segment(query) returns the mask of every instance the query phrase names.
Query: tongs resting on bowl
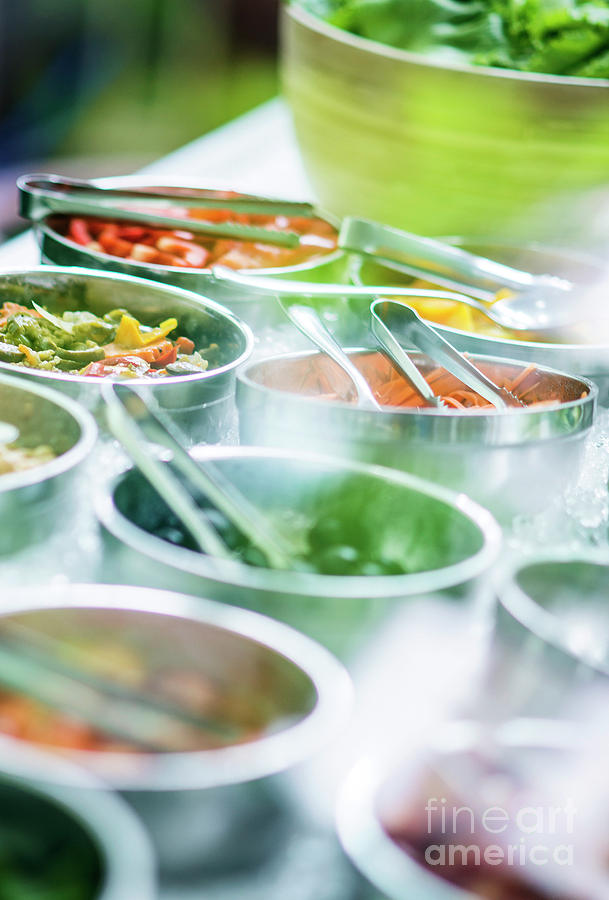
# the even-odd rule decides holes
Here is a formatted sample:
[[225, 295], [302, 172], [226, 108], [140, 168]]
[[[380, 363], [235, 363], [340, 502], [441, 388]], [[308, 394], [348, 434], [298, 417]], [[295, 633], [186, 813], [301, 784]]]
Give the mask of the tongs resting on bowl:
[[498, 386], [428, 324], [424, 322], [414, 309], [397, 301], [382, 299], [377, 299], [370, 305], [371, 328], [376, 337], [385, 340], [388, 331], [398, 345], [415, 346], [425, 353], [499, 410], [504, 410], [508, 407], [524, 408], [525, 404], [507, 389]]
[[133, 744], [142, 751], [177, 751], [187, 746], [193, 748], [205, 738], [228, 743], [238, 738], [238, 733], [232, 725], [215, 716], [192, 711], [143, 687], [135, 687], [81, 664], [70, 657], [75, 643], [62, 640], [7, 618], [0, 623], [0, 685], [5, 691], [14, 692], [71, 718], [75, 717], [109, 738]]
[[230, 238], [250, 242], [260, 242], [291, 248], [300, 246], [302, 236], [294, 231], [230, 222], [209, 222], [196, 218], [163, 214], [162, 207], [169, 204], [196, 208], [229, 210], [236, 213], [314, 217], [316, 213], [313, 206], [307, 202], [284, 201], [250, 195], [233, 197], [219, 197], [217, 191], [176, 187], [175, 192], [169, 194], [169, 187], [157, 189], [115, 188], [100, 186], [93, 181], [63, 177], [50, 174], [26, 174], [17, 180], [20, 198], [20, 214], [34, 222], [39, 221], [52, 213], [71, 215], [102, 216], [140, 223], [167, 229], [182, 229], [205, 236]]
[[[221, 538], [209, 516], [193, 499], [192, 493], [205, 496], [247, 540], [262, 553], [271, 569], [293, 569], [292, 548], [272, 526], [265, 515], [256, 507], [209, 461], [195, 461], [184, 448], [180, 431], [149, 394], [144, 398], [135, 387], [108, 382], [102, 388], [109, 428], [142, 473], [192, 537], [201, 551], [214, 558], [235, 559], [234, 555]], [[166, 448], [172, 454], [168, 464], [159, 461], [149, 445], [149, 441]], [[188, 488], [173, 470], [174, 466], [187, 482]]]
[[[536, 332], [557, 331], [582, 320], [582, 312], [575, 300], [573, 283], [563, 278], [547, 274], [535, 275], [477, 255], [435, 239], [424, 237], [364, 219], [348, 217], [343, 220], [339, 235], [338, 247], [378, 260], [388, 267], [460, 292], [454, 301], [470, 306], [504, 328], [514, 331]], [[509, 295], [498, 299], [496, 294], [507, 289]]]

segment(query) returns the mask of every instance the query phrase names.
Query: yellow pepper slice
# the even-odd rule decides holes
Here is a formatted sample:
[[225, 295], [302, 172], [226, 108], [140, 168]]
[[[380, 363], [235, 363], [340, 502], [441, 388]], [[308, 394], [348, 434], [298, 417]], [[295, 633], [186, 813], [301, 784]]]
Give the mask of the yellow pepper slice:
[[164, 321], [157, 327], [150, 331], [142, 332], [138, 320], [129, 315], [124, 314], [118, 327], [114, 343], [126, 349], [131, 349], [140, 348], [158, 341], [164, 338], [177, 327], [178, 323], [176, 318], [170, 318]]
[[42, 364], [38, 353], [30, 348], [26, 345], [20, 344], [17, 349], [25, 355], [25, 360], [29, 366], [38, 368]]

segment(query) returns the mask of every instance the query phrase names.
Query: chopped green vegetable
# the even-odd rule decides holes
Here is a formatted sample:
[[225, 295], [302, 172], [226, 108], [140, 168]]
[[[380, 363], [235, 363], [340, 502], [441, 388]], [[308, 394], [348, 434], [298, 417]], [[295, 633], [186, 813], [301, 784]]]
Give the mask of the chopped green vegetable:
[[403, 49], [424, 53], [434, 58], [551, 74], [609, 79], [609, 0], [298, 0], [299, 4], [333, 24], [360, 36]]

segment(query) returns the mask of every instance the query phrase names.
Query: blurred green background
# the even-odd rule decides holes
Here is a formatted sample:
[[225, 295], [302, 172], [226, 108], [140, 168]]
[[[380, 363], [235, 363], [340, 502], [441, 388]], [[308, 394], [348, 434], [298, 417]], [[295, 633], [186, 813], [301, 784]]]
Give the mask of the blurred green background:
[[14, 179], [20, 172], [39, 169], [86, 175], [130, 172], [228, 121], [273, 96], [277, 92], [276, 58], [277, 0], [0, 0], [0, 232], [9, 233], [17, 227], [14, 210]]

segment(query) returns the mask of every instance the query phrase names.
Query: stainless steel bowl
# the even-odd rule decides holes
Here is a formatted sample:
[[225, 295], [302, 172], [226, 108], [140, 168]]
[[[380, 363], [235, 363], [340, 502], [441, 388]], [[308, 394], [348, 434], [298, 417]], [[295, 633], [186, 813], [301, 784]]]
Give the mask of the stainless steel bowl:
[[[167, 672], [198, 673], [212, 689], [217, 685], [227, 699], [226, 721], [243, 726], [252, 707], [262, 710], [266, 726], [259, 737], [219, 749], [164, 753], [61, 751], [114, 788], [121, 790], [148, 827], [163, 870], [185, 873], [189, 869], [230, 867], [258, 860], [273, 847], [285, 824], [287, 793], [283, 796], [275, 777], [313, 755], [343, 727], [350, 709], [351, 687], [346, 671], [326, 650], [286, 626], [244, 610], [192, 597], [143, 588], [92, 584], [45, 587], [42, 601], [40, 588], [16, 589], [3, 598], [3, 615], [76, 644], [89, 638], [98, 654], [107, 640], [115, 648], [115, 665], [133, 666], [133, 655], [156, 678]], [[5, 738], [9, 745], [23, 746], [23, 742]]]
[[[125, 308], [146, 324], [155, 324], [171, 315], [177, 318], [182, 332], [204, 348], [213, 341], [221, 347], [219, 364], [200, 374], [140, 380], [142, 388], [151, 392], [162, 407], [166, 408], [192, 441], [217, 440], [223, 436], [231, 412], [235, 371], [252, 353], [253, 337], [248, 327], [220, 305], [196, 294], [124, 275], [106, 274], [87, 269], [42, 266], [32, 269], [0, 273], [0, 298], [20, 302], [33, 298], [54, 312], [84, 308], [101, 315], [118, 307]], [[63, 391], [94, 411], [101, 410], [100, 379], [83, 376], [43, 371], [0, 362], [0, 370]]]
[[[405, 807], [411, 800], [413, 820], [421, 819], [421, 835], [428, 836], [425, 807], [428, 795], [423, 798], [416, 794], [416, 783], [425, 771], [425, 757], [417, 759], [405, 752], [399, 764], [394, 760], [390, 768], [379, 759], [365, 758], [355, 765], [344, 782], [338, 799], [336, 821], [339, 837], [346, 852], [357, 867], [383, 896], [391, 900], [475, 900], [481, 895], [452, 884], [418, 862], [390, 838], [382, 826], [379, 812], [389, 799], [392, 806], [403, 795]], [[505, 761], [507, 772], [528, 770], [534, 776], [539, 769], [549, 757], [554, 760], [581, 748], [580, 736], [567, 724], [557, 721], [529, 719], [514, 719], [490, 729], [472, 721], [453, 721], [441, 726], [428, 742], [427, 752], [435, 758], [447, 758], [447, 771], [454, 775], [461, 770], [450, 760], [481, 746], [483, 750], [495, 749], [494, 763]], [[478, 798], [473, 808], [480, 811], [505, 805], [505, 798], [501, 792], [506, 783], [500, 776], [497, 781], [495, 799], [491, 785], [486, 796]], [[471, 759], [464, 772], [475, 784]], [[466, 843], [476, 845], [475, 835], [469, 835]], [[446, 818], [450, 824], [451, 809], [449, 805]], [[513, 762], [516, 753], [519, 765], [517, 770]], [[468, 801], [467, 793], [456, 801]], [[517, 865], [510, 874], [519, 874]], [[450, 844], [450, 830], [445, 841]], [[436, 842], [429, 835], [429, 845]], [[554, 795], [548, 801], [557, 802]]]
[[46, 387], [0, 374], [0, 421], [10, 422], [19, 429], [19, 444], [29, 448], [47, 444], [55, 453], [56, 458], [37, 467], [19, 472], [0, 475], [0, 555], [14, 553], [25, 545], [35, 543], [62, 527], [62, 523], [69, 517], [75, 479], [93, 448], [97, 434], [97, 428], [91, 415], [77, 403]]
[[195, 457], [210, 458], [231, 481], [265, 512], [280, 515], [288, 512], [309, 522], [334, 517], [346, 539], [355, 526], [360, 537], [364, 536], [376, 554], [403, 555], [410, 574], [374, 576], [333, 576], [262, 569], [237, 562], [217, 560], [174, 545], [153, 534], [166, 512], [154, 491], [135, 469], [122, 475], [98, 498], [97, 509], [106, 537], [106, 555], [101, 576], [136, 583], [177, 587], [188, 592], [256, 609], [296, 626], [344, 656], [352, 652], [396, 600], [456, 587], [465, 595], [497, 557], [501, 532], [489, 513], [467, 499], [403, 473], [307, 454], [252, 447], [196, 449]]
[[512, 235], [529, 240], [546, 238], [558, 225], [553, 209], [534, 222], [531, 210], [562, 199], [559, 229], [577, 240], [593, 213], [588, 208], [585, 219], [572, 213], [579, 193], [608, 184], [609, 164], [609, 80], [574, 78], [434, 62], [421, 54], [403, 51], [350, 34], [307, 13], [294, 2], [283, 7], [283, 81], [307, 171], [322, 205], [336, 215], [361, 215], [424, 234]]
[[[381, 413], [361, 410], [349, 403], [316, 400], [312, 387], [308, 396], [300, 387], [306, 380], [330, 374], [331, 383], [350, 385], [334, 363], [321, 353], [311, 352], [274, 357], [251, 365], [238, 374], [237, 391], [241, 442], [315, 450], [388, 466], [414, 474], [471, 496], [502, 519], [542, 509], [576, 476], [587, 435], [594, 420], [597, 389], [591, 382], [538, 366], [540, 382], [536, 395], [540, 400], [557, 394], [564, 399], [560, 406], [501, 412], [418, 409], [398, 409]], [[493, 357], [473, 356], [487, 374], [496, 379], [516, 376], [523, 364]], [[409, 354], [425, 373], [436, 365], [420, 353]], [[348, 351], [354, 359], [364, 359], [375, 350]]]
[[576, 715], [578, 693], [598, 682], [607, 689], [609, 674], [609, 620], [607, 604], [609, 589], [609, 564], [606, 554], [589, 552], [570, 559], [564, 555], [515, 561], [497, 578], [498, 608], [486, 682], [485, 693], [491, 709], [497, 706], [517, 715]]
[[47, 853], [79, 853], [79, 861], [85, 855], [91, 857], [91, 870], [98, 873], [97, 880], [69, 887], [88, 889], [90, 900], [123, 900], [127, 897], [142, 900], [154, 900], [156, 893], [155, 861], [149, 840], [141, 823], [126, 803], [89, 774], [64, 761], [29, 747], [20, 747], [18, 752], [7, 742], [0, 739], [0, 799], [3, 811], [3, 827], [28, 835], [39, 852], [43, 847]]
[[[589, 344], [550, 343], [484, 335], [436, 324], [437, 329], [462, 352], [476, 353], [529, 362], [533, 359], [540, 364], [564, 370], [576, 376], [581, 376], [592, 379], [599, 387], [599, 402], [605, 406], [609, 401], [609, 343]], [[476, 253], [534, 273], [549, 273], [568, 278], [583, 286], [590, 286], [606, 275], [603, 261], [597, 256], [532, 244], [527, 245], [449, 237], [448, 241]], [[374, 263], [351, 261], [350, 270], [353, 280], [359, 284], [403, 284], [409, 280], [406, 275], [402, 279], [389, 269]], [[353, 340], [353, 333], [367, 333], [361, 323], [368, 321], [361, 304], [351, 304], [344, 316], [348, 336]]]
[[[116, 257], [81, 246], [61, 235], [47, 220], [33, 226], [40, 248], [42, 262], [57, 265], [81, 266], [150, 279], [194, 292], [221, 303], [251, 325], [260, 326], [283, 320], [283, 315], [274, 297], [259, 295], [248, 296], [240, 289], [218, 282], [212, 277], [210, 269], [183, 268], [148, 264]], [[338, 250], [298, 265], [255, 270], [255, 274], [323, 282], [344, 281], [348, 257]], [[101, 186], [122, 189], [136, 188], [170, 190], [208, 188], [204, 185], [193, 183], [181, 186], [174, 181], [155, 178], [153, 183], [148, 176], [122, 176], [96, 179], [95, 183]], [[329, 218], [331, 225], [337, 225], [336, 220]], [[242, 270], [241, 274], [246, 274], [251, 270]]]

